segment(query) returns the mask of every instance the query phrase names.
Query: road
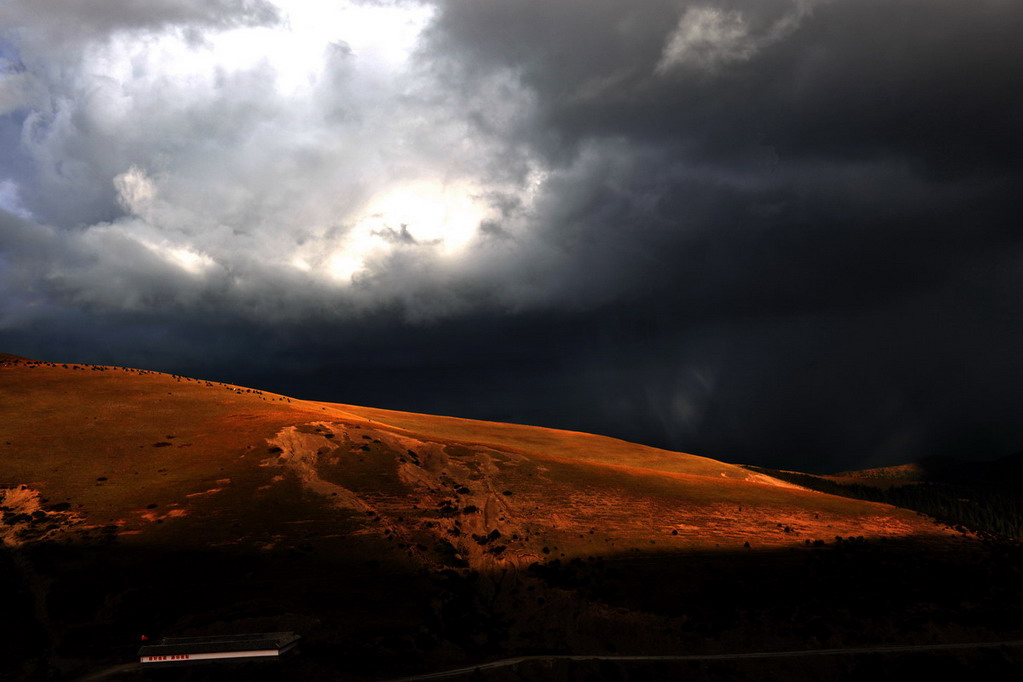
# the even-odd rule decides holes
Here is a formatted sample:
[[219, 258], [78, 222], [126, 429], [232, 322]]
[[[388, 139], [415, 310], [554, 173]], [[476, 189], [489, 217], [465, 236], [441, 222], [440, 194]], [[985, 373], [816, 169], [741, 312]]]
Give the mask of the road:
[[721, 654], [666, 655], [652, 656], [605, 655], [545, 655], [514, 657], [466, 667], [394, 679], [386, 682], [414, 682], [440, 679], [500, 668], [513, 666], [529, 662], [582, 661], [643, 662], [689, 662], [739, 660], [845, 655], [899, 653], [920, 653], [955, 650], [1012, 647], [1023, 647], [1023, 641], [916, 645], [900, 645], [847, 648]]
[[[388, 680], [384, 682], [415, 682], [448, 678], [483, 671], [514, 666], [529, 662], [585, 661], [636, 662], [689, 662], [743, 660], [821, 656], [898, 653], [907, 654], [960, 650], [1023, 646], [1023, 640], [1012, 641], [919, 645], [897, 645], [868, 647], [720, 654], [654, 655], [649, 656], [627, 655], [539, 655], [514, 657], [476, 665]], [[140, 663], [134, 662], [110, 667], [81, 679], [76, 682], [97, 682], [115, 677], [120, 674], [139, 671], [143, 668]]]
[[115, 665], [79, 679], [75, 682], [97, 682], [108, 679], [123, 673], [136, 672], [142, 669], [141, 663], [136, 662]]

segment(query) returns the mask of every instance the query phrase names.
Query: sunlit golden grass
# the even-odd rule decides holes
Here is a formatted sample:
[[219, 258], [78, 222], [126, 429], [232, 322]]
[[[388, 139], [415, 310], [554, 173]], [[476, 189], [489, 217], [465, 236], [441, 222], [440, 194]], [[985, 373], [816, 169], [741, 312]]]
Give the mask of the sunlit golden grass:
[[482, 445], [531, 454], [556, 454], [579, 461], [630, 466], [660, 471], [744, 479], [748, 477], [747, 472], [739, 467], [704, 457], [663, 450], [597, 435], [539, 427], [419, 414], [353, 406], [319, 403], [346, 415], [350, 414], [368, 419], [378, 424], [399, 428], [410, 433], [467, 445]]
[[121, 368], [98, 368], [83, 365], [53, 366], [22, 363], [0, 367], [0, 465], [0, 484], [27, 484], [61, 500], [75, 501], [99, 524], [161, 499], [182, 502], [188, 494], [216, 487], [216, 481], [240, 473], [246, 448], [260, 445], [283, 425], [313, 418], [312, 409], [303, 403], [227, 385]]
[[[245, 542], [270, 548], [292, 532], [386, 534], [410, 546], [449, 543], [461, 559], [480, 567], [540, 561], [557, 556], [609, 555], [628, 550], [758, 549], [850, 535], [884, 536], [941, 535], [946, 532], [920, 516], [897, 508], [799, 489], [724, 462], [583, 433], [299, 400], [241, 387], [132, 369], [41, 363], [8, 358], [0, 364], [0, 465], [0, 485], [26, 485], [51, 502], [68, 502], [91, 526], [115, 525], [125, 541]], [[279, 441], [290, 427], [307, 435]], [[474, 541], [497, 530], [501, 541]], [[284, 453], [273, 444], [290, 443]], [[379, 521], [366, 526], [365, 514]]]

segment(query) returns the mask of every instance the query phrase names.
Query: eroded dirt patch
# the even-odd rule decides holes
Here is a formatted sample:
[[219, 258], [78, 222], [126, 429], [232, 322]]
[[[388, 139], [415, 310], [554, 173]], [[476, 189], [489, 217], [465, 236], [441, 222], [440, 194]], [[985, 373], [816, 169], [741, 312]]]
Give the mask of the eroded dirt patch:
[[287, 468], [297, 476], [304, 487], [329, 499], [330, 503], [339, 508], [357, 511], [371, 511], [371, 507], [357, 495], [348, 489], [321, 477], [319, 471], [320, 458], [329, 455], [339, 447], [334, 440], [321, 433], [303, 431], [299, 426], [288, 426], [277, 433], [269, 442], [272, 449], [276, 450], [275, 455], [261, 461], [262, 466]]
[[268, 441], [271, 456], [262, 461], [262, 466], [286, 469], [296, 476], [304, 487], [336, 507], [364, 513], [368, 522], [365, 531], [388, 536], [411, 555], [435, 565], [483, 569], [531, 563], [542, 558], [537, 542], [527, 543], [529, 532], [509, 489], [500, 481], [526, 457], [480, 447], [470, 448], [455, 444], [431, 442], [364, 425], [335, 422], [317, 422], [284, 428]]
[[40, 491], [24, 485], [0, 489], [0, 545], [17, 546], [25, 542], [51, 539], [65, 530], [83, 522], [82, 516], [72, 511], [69, 503], [49, 504], [43, 501]]

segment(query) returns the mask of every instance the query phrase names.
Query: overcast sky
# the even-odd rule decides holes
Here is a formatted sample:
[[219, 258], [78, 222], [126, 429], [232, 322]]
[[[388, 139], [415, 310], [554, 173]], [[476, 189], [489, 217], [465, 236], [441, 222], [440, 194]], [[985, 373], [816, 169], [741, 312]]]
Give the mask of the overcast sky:
[[1013, 0], [641, 0], [438, 0], [434, 2], [263, 0], [6, 0], [0, 7], [0, 350], [47, 359], [130, 365], [232, 380], [303, 397], [587, 430], [738, 462], [828, 470], [895, 463], [934, 453], [985, 459], [1023, 451], [1023, 165], [1023, 3]]

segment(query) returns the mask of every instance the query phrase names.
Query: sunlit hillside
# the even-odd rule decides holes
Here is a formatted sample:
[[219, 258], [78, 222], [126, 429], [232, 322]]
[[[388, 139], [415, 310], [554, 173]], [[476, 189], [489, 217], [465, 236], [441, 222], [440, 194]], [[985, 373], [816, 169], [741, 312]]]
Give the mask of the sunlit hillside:
[[[338, 647], [364, 666], [384, 655], [390, 670], [418, 669], [509, 651], [665, 650], [703, 640], [717, 627], [713, 646], [742, 642], [743, 618], [702, 622], [691, 592], [705, 580], [768, 562], [761, 575], [798, 575], [823, 547], [925, 544], [940, 554], [975, 542], [913, 511], [811, 491], [728, 463], [587, 434], [309, 401], [211, 381], [127, 368], [47, 363], [6, 356], [0, 358], [0, 471], [6, 573], [22, 586], [11, 606], [25, 623], [10, 636], [21, 645], [25, 676], [48, 664], [69, 673], [131, 658], [138, 635], [290, 630], [304, 632], [307, 674], [329, 676], [325, 652]], [[781, 641], [796, 635], [783, 629], [760, 635]], [[734, 588], [753, 589], [745, 577]]]
[[[196, 541], [265, 542], [249, 529], [209, 522], [249, 515], [299, 488], [307, 506], [373, 515], [359, 529], [368, 534], [390, 532], [417, 543], [425, 539], [450, 541], [459, 554], [489, 566], [541, 559], [543, 546], [574, 556], [658, 545], [666, 551], [691, 547], [728, 546], [775, 547], [833, 535], [898, 536], [944, 533], [931, 522], [900, 510], [815, 493], [712, 459], [661, 450], [588, 434], [298, 400], [249, 388], [131, 369], [8, 360], [2, 368], [3, 472], [5, 486], [23, 486], [51, 505], [64, 503], [75, 520], [41, 532], [52, 523], [10, 524], [6, 533], [12, 543], [45, 537], [67, 543], [106, 532], [130, 544], [158, 536], [197, 534]], [[470, 537], [500, 532], [502, 552], [484, 551]]]

